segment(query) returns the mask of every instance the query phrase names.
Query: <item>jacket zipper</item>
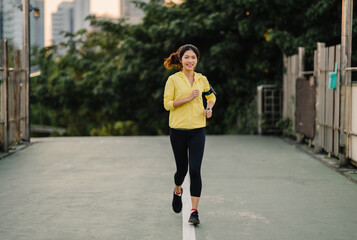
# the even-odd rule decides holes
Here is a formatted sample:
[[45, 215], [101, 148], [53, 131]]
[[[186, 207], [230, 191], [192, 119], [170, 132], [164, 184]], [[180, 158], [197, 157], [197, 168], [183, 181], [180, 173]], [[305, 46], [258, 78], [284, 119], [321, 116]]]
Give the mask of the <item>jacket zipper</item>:
[[[192, 105], [194, 100], [193, 99], [190, 103], [190, 119], [189, 117], [190, 121], [190, 125], [189, 123], [190, 128], [192, 128]], [[192, 90], [193, 84], [191, 87], [191, 92]]]

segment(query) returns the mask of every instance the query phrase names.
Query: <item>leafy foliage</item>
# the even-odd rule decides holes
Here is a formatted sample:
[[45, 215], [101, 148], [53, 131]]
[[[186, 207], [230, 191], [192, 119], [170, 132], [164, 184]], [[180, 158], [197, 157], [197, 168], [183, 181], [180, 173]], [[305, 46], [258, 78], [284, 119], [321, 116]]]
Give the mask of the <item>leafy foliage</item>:
[[[163, 134], [168, 132], [168, 114], [163, 107], [163, 92], [166, 79], [176, 70], [166, 70], [163, 66], [163, 60], [182, 45], [188, 43], [194, 44], [200, 49], [201, 57], [196, 71], [206, 75], [218, 94], [213, 118], [208, 121], [208, 131], [215, 134], [234, 133], [251, 133], [255, 114], [250, 111], [258, 84], [274, 83], [280, 86], [282, 75], [282, 54], [294, 54], [299, 46], [304, 46], [311, 55], [318, 41], [336, 45], [340, 40], [341, 2], [332, 0], [190, 0], [182, 4], [168, 7], [158, 0], [152, 0], [149, 4], [137, 3], [146, 13], [142, 24], [130, 25], [121, 19], [118, 23], [97, 20], [94, 16], [89, 17], [93, 31], [80, 31], [75, 34], [67, 34], [68, 41], [60, 47], [53, 46], [39, 51], [39, 63], [43, 74], [33, 82], [32, 96], [33, 110], [40, 116], [50, 114], [50, 117], [33, 117], [35, 121], [67, 128], [67, 135], [86, 135], [98, 133], [99, 129], [121, 135], [120, 131], [104, 130], [113, 129], [116, 123], [128, 121], [136, 127], [131, 134]], [[60, 48], [66, 48], [67, 52], [62, 57], [56, 58], [56, 54]], [[247, 114], [252, 117], [248, 119]]]

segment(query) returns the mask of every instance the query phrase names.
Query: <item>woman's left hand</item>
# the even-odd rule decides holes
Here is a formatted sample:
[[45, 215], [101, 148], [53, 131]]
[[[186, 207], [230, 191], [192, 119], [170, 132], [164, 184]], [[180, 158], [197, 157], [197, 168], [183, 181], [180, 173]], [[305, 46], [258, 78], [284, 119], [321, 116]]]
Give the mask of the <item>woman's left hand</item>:
[[212, 110], [207, 110], [207, 108], [204, 112], [204, 113], [207, 118], [211, 118], [212, 116]]

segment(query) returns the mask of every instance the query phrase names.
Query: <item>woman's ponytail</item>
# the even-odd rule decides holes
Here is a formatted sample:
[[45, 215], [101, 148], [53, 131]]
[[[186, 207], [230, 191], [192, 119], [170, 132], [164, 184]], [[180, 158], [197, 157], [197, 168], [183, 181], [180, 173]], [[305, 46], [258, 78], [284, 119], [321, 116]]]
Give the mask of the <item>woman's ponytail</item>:
[[173, 69], [171, 68], [176, 67], [181, 68], [181, 63], [179, 57], [179, 49], [177, 52], [173, 53], [166, 59], [165, 60], [164, 64], [165, 68], [169, 69]]

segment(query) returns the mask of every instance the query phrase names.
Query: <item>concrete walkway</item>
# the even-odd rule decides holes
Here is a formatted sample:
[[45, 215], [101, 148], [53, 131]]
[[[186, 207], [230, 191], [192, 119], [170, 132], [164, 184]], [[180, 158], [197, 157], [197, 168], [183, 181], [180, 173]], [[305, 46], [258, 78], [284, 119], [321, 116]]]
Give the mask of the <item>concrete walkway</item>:
[[[0, 161], [0, 239], [9, 240], [47, 240], [51, 239], [88, 240], [94, 239], [107, 240], [115, 239], [126, 240], [159, 239], [167, 240], [183, 239], [183, 223], [182, 214], [175, 214], [171, 209], [171, 201], [173, 186], [174, 161], [168, 136], [158, 137], [126, 137], [60, 138], [34, 139], [31, 146]], [[201, 224], [194, 229], [194, 235], [191, 239], [222, 240], [239, 239], [274, 240], [285, 239], [294, 240], [309, 239], [318, 240], [357, 239], [357, 185], [300, 150], [278, 138], [255, 136], [208, 136], [202, 171], [203, 181], [203, 191], [199, 207]]]

